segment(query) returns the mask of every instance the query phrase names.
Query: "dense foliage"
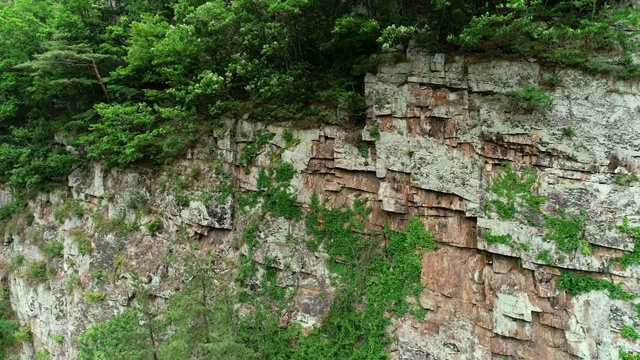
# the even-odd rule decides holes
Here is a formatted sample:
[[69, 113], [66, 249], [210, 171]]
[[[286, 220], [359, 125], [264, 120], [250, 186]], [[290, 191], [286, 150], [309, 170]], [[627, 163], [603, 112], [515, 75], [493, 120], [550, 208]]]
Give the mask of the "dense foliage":
[[545, 1], [499, 0], [488, 2], [476, 0], [377, 0], [373, 1], [313, 0], [178, 0], [156, 1], [130, 0], [15, 0], [0, 3], [0, 180], [16, 188], [32, 188], [64, 179], [73, 168], [88, 160], [101, 160], [108, 165], [123, 167], [135, 162], [166, 163], [183, 151], [198, 135], [211, 129], [222, 116], [244, 116], [266, 121], [331, 122], [358, 121], [364, 115], [363, 74], [376, 68], [379, 52], [404, 49], [410, 38], [427, 47], [534, 56], [549, 62], [632, 77], [638, 76], [638, 67], [632, 60], [634, 27], [626, 26], [637, 21], [638, 12], [618, 6], [615, 11], [602, 0]]
[[5, 289], [0, 289], [0, 360], [4, 359], [5, 354], [7, 349], [15, 343], [14, 333], [18, 330], [19, 323], [17, 321], [13, 320], [8, 297], [8, 291]]

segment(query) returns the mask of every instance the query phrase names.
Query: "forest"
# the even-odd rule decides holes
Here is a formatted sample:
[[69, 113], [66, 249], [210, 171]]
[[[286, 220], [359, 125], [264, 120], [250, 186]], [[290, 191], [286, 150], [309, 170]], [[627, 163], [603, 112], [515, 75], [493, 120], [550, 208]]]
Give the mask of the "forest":
[[[410, 45], [434, 52], [483, 54], [491, 57], [534, 58], [547, 66], [570, 67], [619, 79], [640, 79], [638, 52], [640, 12], [623, 1], [581, 0], [96, 0], [9, 0], [0, 3], [0, 182], [13, 190], [14, 202], [0, 209], [0, 223], [23, 210], [29, 196], [65, 181], [71, 172], [94, 161], [117, 170], [135, 165], [157, 168], [169, 166], [199, 140], [209, 135], [229, 119], [246, 119], [301, 128], [330, 124], [361, 127], [365, 124], [364, 76], [388, 61], [402, 62]], [[357, 201], [352, 208], [328, 209], [315, 197], [309, 214], [282, 215], [304, 221], [310, 235], [333, 256], [347, 262], [332, 269], [348, 286], [340, 289], [323, 324], [304, 337], [300, 326], [280, 327], [277, 316], [290, 294], [275, 285], [275, 272], [265, 271], [259, 295], [230, 286], [211, 269], [220, 259], [213, 253], [204, 258], [175, 259], [184, 265], [184, 289], [170, 299], [165, 309], [152, 308], [143, 301], [112, 320], [92, 327], [77, 339], [81, 359], [179, 359], [188, 354], [194, 359], [388, 359], [387, 314], [421, 316], [405, 300], [408, 295], [419, 293], [420, 262], [415, 253], [436, 248], [429, 232], [418, 222], [410, 222], [404, 231], [383, 230], [387, 257], [375, 252], [364, 269], [358, 269], [361, 253], [373, 246], [363, 234], [362, 220], [369, 208]], [[0, 349], [19, 340], [17, 324], [3, 311], [0, 315]], [[240, 317], [234, 304], [251, 303], [257, 310]], [[257, 229], [245, 229], [243, 239], [251, 243]], [[277, 193], [294, 202], [283, 184]], [[243, 289], [242, 266], [234, 281]]]
[[74, 168], [95, 160], [109, 167], [125, 167], [136, 162], [158, 167], [181, 155], [200, 135], [210, 132], [221, 118], [248, 117], [253, 120], [272, 122], [290, 121], [295, 126], [308, 127], [318, 123], [355, 124], [364, 122], [363, 77], [368, 72], [375, 72], [384, 52], [393, 52], [395, 61], [401, 61], [408, 43], [439, 52], [481, 52], [497, 56], [535, 57], [541, 61], [560, 66], [570, 66], [626, 78], [639, 78], [640, 70], [632, 55], [637, 47], [638, 10], [599, 0], [489, 0], [237, 0], [233, 1], [175, 0], [13, 0], [0, 3], [0, 181], [23, 193], [63, 181]]

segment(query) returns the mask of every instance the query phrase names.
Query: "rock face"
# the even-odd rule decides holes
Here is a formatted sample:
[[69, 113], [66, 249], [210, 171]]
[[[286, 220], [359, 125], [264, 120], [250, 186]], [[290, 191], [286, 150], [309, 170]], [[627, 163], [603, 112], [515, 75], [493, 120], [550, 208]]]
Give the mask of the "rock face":
[[[25, 345], [25, 358], [39, 349], [47, 349], [54, 359], [75, 359], [78, 350], [73, 338], [93, 324], [108, 319], [128, 306], [138, 285], [155, 296], [160, 307], [176, 288], [170, 278], [181, 270], [166, 257], [186, 250], [190, 241], [230, 259], [247, 254], [255, 263], [281, 269], [277, 286], [298, 288], [288, 320], [311, 326], [319, 321], [329, 308], [333, 288], [324, 261], [326, 253], [309, 251], [298, 240], [308, 236], [300, 222], [266, 218], [258, 226], [257, 237], [263, 246], [252, 252], [236, 241], [256, 214], [238, 214], [239, 190], [259, 190], [260, 169], [272, 167], [274, 153], [296, 170], [289, 188], [304, 209], [315, 192], [335, 206], [352, 201], [359, 193], [367, 196], [373, 209], [367, 220], [369, 228], [381, 229], [386, 223], [397, 230], [415, 215], [435, 234], [438, 250], [424, 255], [422, 272], [423, 294], [418, 301], [428, 312], [423, 322], [407, 318], [393, 319], [391, 356], [399, 359], [618, 359], [620, 350], [640, 353], [640, 344], [622, 337], [621, 330], [638, 320], [633, 301], [612, 299], [600, 290], [573, 296], [555, 285], [563, 270], [579, 270], [584, 275], [608, 278], [629, 292], [639, 293], [640, 265], [623, 268], [609, 261], [635, 248], [633, 240], [617, 228], [626, 216], [631, 226], [640, 225], [640, 185], [634, 175], [640, 174], [640, 83], [595, 76], [573, 70], [547, 68], [533, 61], [493, 60], [425, 53], [409, 48], [405, 62], [382, 66], [376, 75], [367, 75], [368, 124], [360, 133], [333, 126], [307, 130], [287, 130], [285, 126], [233, 121], [181, 161], [162, 171], [135, 168], [124, 172], [108, 172], [99, 165], [73, 173], [67, 187], [38, 196], [28, 204], [33, 221], [5, 227], [5, 246], [0, 249], [0, 258], [7, 264], [20, 253], [25, 259], [23, 267], [2, 270], [11, 294], [11, 304], [23, 325], [30, 325], [34, 342]], [[491, 207], [501, 196], [491, 189], [508, 164], [518, 176], [531, 170], [535, 180], [518, 200], [534, 194], [546, 199], [533, 210], [517, 205], [518, 214], [508, 217]], [[560, 220], [560, 228], [582, 221], [578, 247], [563, 251], [561, 242], [552, 240], [551, 218]], [[555, 104], [551, 110], [527, 106], [513, 94], [526, 86], [543, 87]], [[64, 243], [63, 257], [47, 260], [41, 250], [42, 243], [56, 240]], [[51, 272], [45, 280], [29, 277], [28, 265], [38, 261], [46, 262]], [[255, 146], [266, 132], [274, 134], [262, 148]], [[0, 189], [0, 203], [9, 203], [11, 195]], [[64, 335], [63, 342], [54, 341], [54, 335]], [[105, 295], [101, 301], [95, 301], [96, 293]]]

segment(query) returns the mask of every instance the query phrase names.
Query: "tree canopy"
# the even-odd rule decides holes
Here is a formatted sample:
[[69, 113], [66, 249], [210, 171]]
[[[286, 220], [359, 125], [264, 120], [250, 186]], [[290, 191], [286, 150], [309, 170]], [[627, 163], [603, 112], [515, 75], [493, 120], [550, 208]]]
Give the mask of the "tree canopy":
[[382, 51], [402, 51], [410, 40], [431, 50], [485, 52], [519, 56], [534, 56], [553, 65], [570, 66], [627, 77], [638, 77], [640, 73], [632, 55], [636, 49], [638, 10], [599, 0], [544, 1], [538, 0], [233, 0], [177, 0], [155, 1], [131, 0], [14, 0], [0, 3], [0, 180], [17, 189], [32, 188], [63, 180], [75, 166], [94, 159], [121, 168], [135, 162], [162, 164], [172, 160], [194, 140], [199, 129], [209, 129], [223, 116], [249, 116], [255, 120], [340, 123], [364, 120], [363, 78], [366, 72], [375, 71]]

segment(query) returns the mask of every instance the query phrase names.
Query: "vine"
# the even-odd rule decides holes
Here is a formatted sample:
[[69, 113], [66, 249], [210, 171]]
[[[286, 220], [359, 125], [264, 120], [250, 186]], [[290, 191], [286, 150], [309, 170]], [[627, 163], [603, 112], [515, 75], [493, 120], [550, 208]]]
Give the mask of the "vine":
[[238, 158], [239, 163], [245, 167], [245, 173], [248, 174], [249, 166], [257, 154], [261, 150], [275, 137], [275, 133], [263, 132], [259, 132], [256, 136], [256, 141], [244, 147], [240, 154], [239, 159]]
[[[580, 211], [578, 215], [569, 214], [564, 208], [557, 211], [558, 216], [552, 216], [544, 212], [540, 207], [548, 201], [545, 196], [539, 194], [538, 173], [532, 168], [525, 168], [520, 175], [507, 163], [500, 168], [499, 173], [492, 178], [491, 185], [486, 189], [497, 197], [484, 203], [485, 213], [495, 212], [500, 220], [515, 220], [528, 225], [537, 225], [543, 227], [545, 231], [542, 241], [553, 242], [556, 249], [565, 254], [572, 253], [579, 250], [585, 255], [590, 253], [590, 246], [584, 237], [586, 222], [586, 211]], [[511, 234], [499, 235], [493, 235], [488, 228], [484, 233], [483, 240], [488, 244], [498, 243], [526, 251], [530, 251], [530, 245], [516, 241]], [[546, 250], [539, 253], [536, 258], [552, 266], [550, 251]], [[562, 253], [558, 258], [566, 258]]]
[[485, 205], [485, 212], [494, 211], [501, 220], [508, 220], [515, 219], [519, 208], [527, 209], [535, 213], [540, 213], [540, 206], [546, 202], [546, 198], [538, 194], [539, 187], [537, 173], [534, 168], [525, 168], [520, 175], [512, 169], [510, 163], [507, 163], [500, 168], [500, 172], [492, 179], [492, 185], [486, 188], [498, 198], [488, 201]]
[[579, 275], [564, 271], [558, 279], [556, 283], [557, 289], [561, 289], [567, 291], [568, 293], [576, 295], [593, 291], [607, 291], [609, 298], [613, 299], [626, 300], [630, 301], [638, 297], [637, 295], [623, 291], [621, 284], [616, 284], [608, 280]]
[[[403, 231], [397, 232], [386, 227], [381, 234], [369, 234], [364, 227], [364, 220], [371, 210], [366, 205], [367, 199], [355, 199], [353, 207], [343, 206], [331, 209], [320, 203], [318, 196], [314, 194], [311, 200], [311, 209], [306, 218], [307, 228], [312, 238], [308, 245], [312, 248], [323, 247], [329, 255], [328, 264], [331, 270], [339, 275], [338, 288], [333, 304], [322, 325], [299, 345], [298, 359], [316, 358], [310, 354], [322, 354], [328, 359], [340, 359], [350, 354], [348, 358], [367, 359], [387, 359], [388, 355], [385, 348], [391, 341], [384, 329], [390, 324], [389, 314], [401, 317], [408, 313], [424, 318], [425, 311], [407, 302], [407, 296], [419, 297], [422, 290], [420, 282], [421, 254], [425, 251], [433, 251], [436, 247], [431, 234], [417, 218], [411, 219]], [[385, 245], [380, 246], [381, 239]]]
[[624, 254], [623, 256], [611, 259], [611, 262], [619, 264], [623, 268], [627, 268], [632, 265], [640, 264], [640, 227], [633, 227], [629, 226], [629, 221], [627, 217], [624, 217], [622, 224], [617, 227], [619, 231], [628, 236], [634, 241], [634, 246], [632, 252]]
[[565, 210], [561, 209], [558, 211], [559, 217], [544, 216], [545, 220], [545, 226], [546, 232], [543, 238], [544, 241], [553, 241], [556, 245], [557, 249], [565, 253], [572, 253], [579, 249], [584, 253], [589, 253], [589, 244], [583, 239], [584, 235], [586, 219], [586, 212], [582, 211], [579, 216], [568, 215]]

